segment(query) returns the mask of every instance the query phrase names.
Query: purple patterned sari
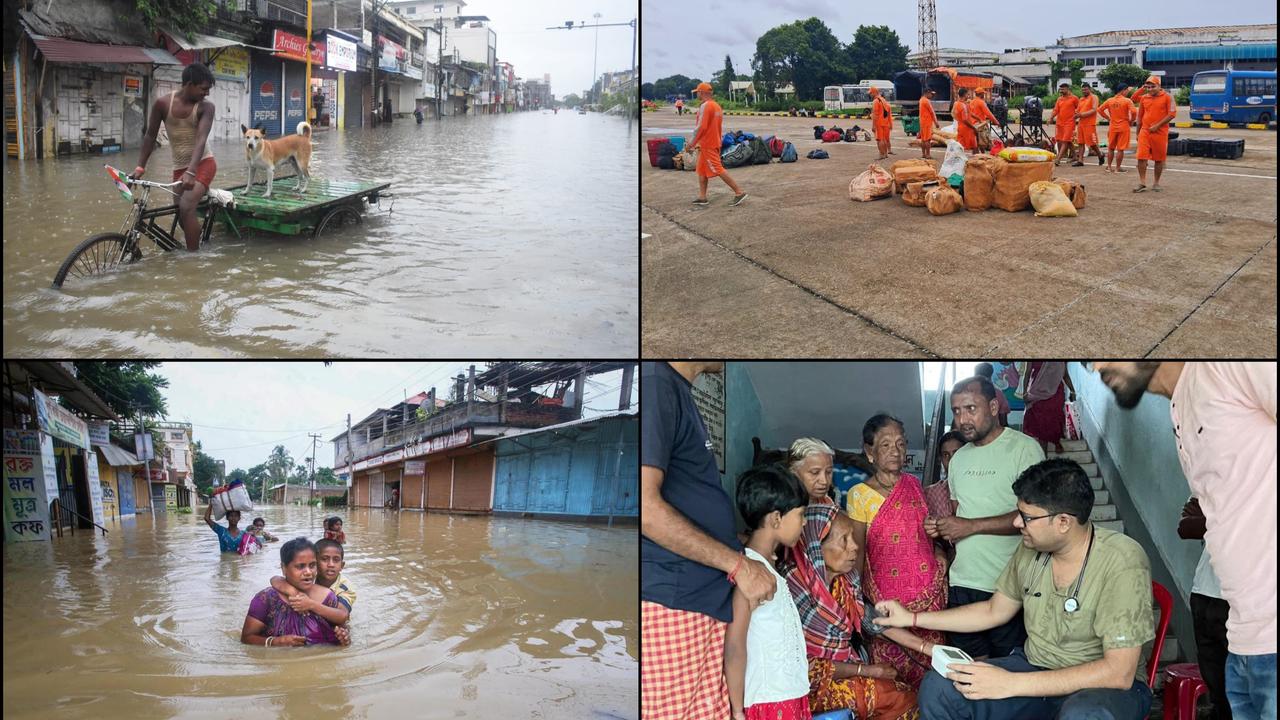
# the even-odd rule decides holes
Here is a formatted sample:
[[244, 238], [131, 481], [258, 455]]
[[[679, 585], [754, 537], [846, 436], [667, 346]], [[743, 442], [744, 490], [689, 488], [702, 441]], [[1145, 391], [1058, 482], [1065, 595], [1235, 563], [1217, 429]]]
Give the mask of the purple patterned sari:
[[[249, 607], [248, 616], [260, 621], [266, 626], [266, 635], [273, 637], [288, 635], [298, 635], [306, 638], [308, 644], [340, 644], [330, 622], [314, 613], [299, 613], [293, 610], [274, 588], [268, 587], [255, 595]], [[330, 590], [323, 604], [328, 607], [339, 608], [339, 603], [336, 595]]]

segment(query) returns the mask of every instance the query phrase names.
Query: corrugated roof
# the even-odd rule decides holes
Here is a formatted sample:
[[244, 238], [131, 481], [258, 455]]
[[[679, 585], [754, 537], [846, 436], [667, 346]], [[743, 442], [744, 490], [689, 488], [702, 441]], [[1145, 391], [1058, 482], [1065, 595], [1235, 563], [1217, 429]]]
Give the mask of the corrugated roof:
[[119, 467], [126, 466], [136, 466], [144, 464], [134, 454], [128, 451], [111, 444], [105, 445], [95, 445], [94, 447], [100, 452], [110, 465]]
[[494, 442], [532, 434], [553, 431], [569, 427], [585, 425], [615, 417], [626, 416], [635, 417], [638, 413], [632, 410], [621, 410], [588, 418], [584, 418], [548, 426], [511, 432], [503, 435], [472, 444], [471, 447], [476, 447]]
[[62, 38], [49, 37], [33, 34], [32, 38], [43, 55], [49, 62], [144, 64], [163, 64], [182, 65], [179, 61], [163, 49], [81, 42]]

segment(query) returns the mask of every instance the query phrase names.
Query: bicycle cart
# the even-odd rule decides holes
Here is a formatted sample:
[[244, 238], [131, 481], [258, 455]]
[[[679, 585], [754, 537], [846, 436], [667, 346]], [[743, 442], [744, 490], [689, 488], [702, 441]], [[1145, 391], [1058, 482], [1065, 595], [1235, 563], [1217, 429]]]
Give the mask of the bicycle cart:
[[[266, 187], [256, 187], [246, 196], [244, 186], [210, 191], [196, 209], [202, 217], [200, 245], [208, 241], [216, 219], [239, 237], [241, 227], [294, 236], [306, 232], [315, 237], [324, 231], [362, 222], [365, 205], [377, 205], [382, 198], [391, 198], [390, 183], [312, 178], [305, 194], [297, 193], [297, 176], [276, 180], [272, 198], [261, 197]], [[181, 182], [159, 183], [131, 178], [113, 167], [104, 166], [123, 198], [131, 202], [131, 209], [120, 232], [101, 233], [91, 236], [79, 244], [60, 265], [52, 285], [60, 289], [68, 278], [84, 278], [105, 273], [123, 265], [139, 262], [144, 256], [140, 239], [149, 239], [162, 251], [171, 251], [184, 246], [175, 236], [178, 219], [177, 204], [149, 208], [148, 202], [152, 189], [159, 189], [176, 196], [175, 190]], [[171, 216], [172, 220], [167, 229], [156, 221]]]

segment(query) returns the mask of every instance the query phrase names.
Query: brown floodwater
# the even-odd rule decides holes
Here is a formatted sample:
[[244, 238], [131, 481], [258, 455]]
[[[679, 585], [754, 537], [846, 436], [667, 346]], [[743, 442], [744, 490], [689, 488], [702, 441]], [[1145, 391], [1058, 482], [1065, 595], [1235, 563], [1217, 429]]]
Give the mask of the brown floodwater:
[[[240, 644], [239, 633], [250, 599], [280, 572], [278, 542], [252, 557], [218, 553], [216, 537], [199, 515], [138, 515], [93, 536], [84, 530], [49, 543], [12, 543], [4, 546], [4, 718], [235, 718], [314, 717], [337, 718], [638, 718], [637, 529], [515, 518], [340, 509], [348, 544], [345, 574], [357, 590], [350, 647], [267, 648]], [[269, 530], [284, 540], [301, 534], [317, 540], [324, 512], [301, 507], [266, 507], [245, 516], [264, 516]]]

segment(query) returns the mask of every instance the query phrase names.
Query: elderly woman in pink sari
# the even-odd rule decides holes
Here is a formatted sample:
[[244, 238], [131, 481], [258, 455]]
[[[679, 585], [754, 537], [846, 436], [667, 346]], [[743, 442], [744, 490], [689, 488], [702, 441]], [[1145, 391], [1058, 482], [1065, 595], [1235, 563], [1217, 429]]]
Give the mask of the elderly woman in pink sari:
[[[923, 529], [928, 507], [918, 478], [901, 470], [907, 456], [904, 427], [900, 421], [886, 414], [878, 414], [867, 421], [863, 430], [864, 452], [877, 471], [865, 482], [854, 487], [848, 496], [848, 513], [855, 523], [855, 542], [865, 548], [863, 577], [867, 594], [873, 603], [886, 599], [898, 600], [912, 613], [945, 609], [947, 594], [947, 567], [945, 551], [930, 540]], [[871, 644], [872, 661], [893, 666], [900, 680], [917, 689], [930, 666], [932, 644], [945, 641], [944, 635], [937, 631], [912, 628], [913, 632], [922, 639], [918, 647], [905, 647], [884, 637], [876, 637]]]
[[1066, 363], [1061, 361], [1034, 361], [1029, 363], [1024, 394], [1025, 407], [1022, 432], [1039, 441], [1047, 455], [1050, 443], [1055, 446], [1056, 452], [1063, 453], [1061, 441], [1064, 430], [1065, 416], [1064, 405], [1067, 400], [1064, 396], [1064, 382], [1069, 392], [1070, 401], [1075, 401], [1075, 391], [1070, 378], [1066, 371]]

